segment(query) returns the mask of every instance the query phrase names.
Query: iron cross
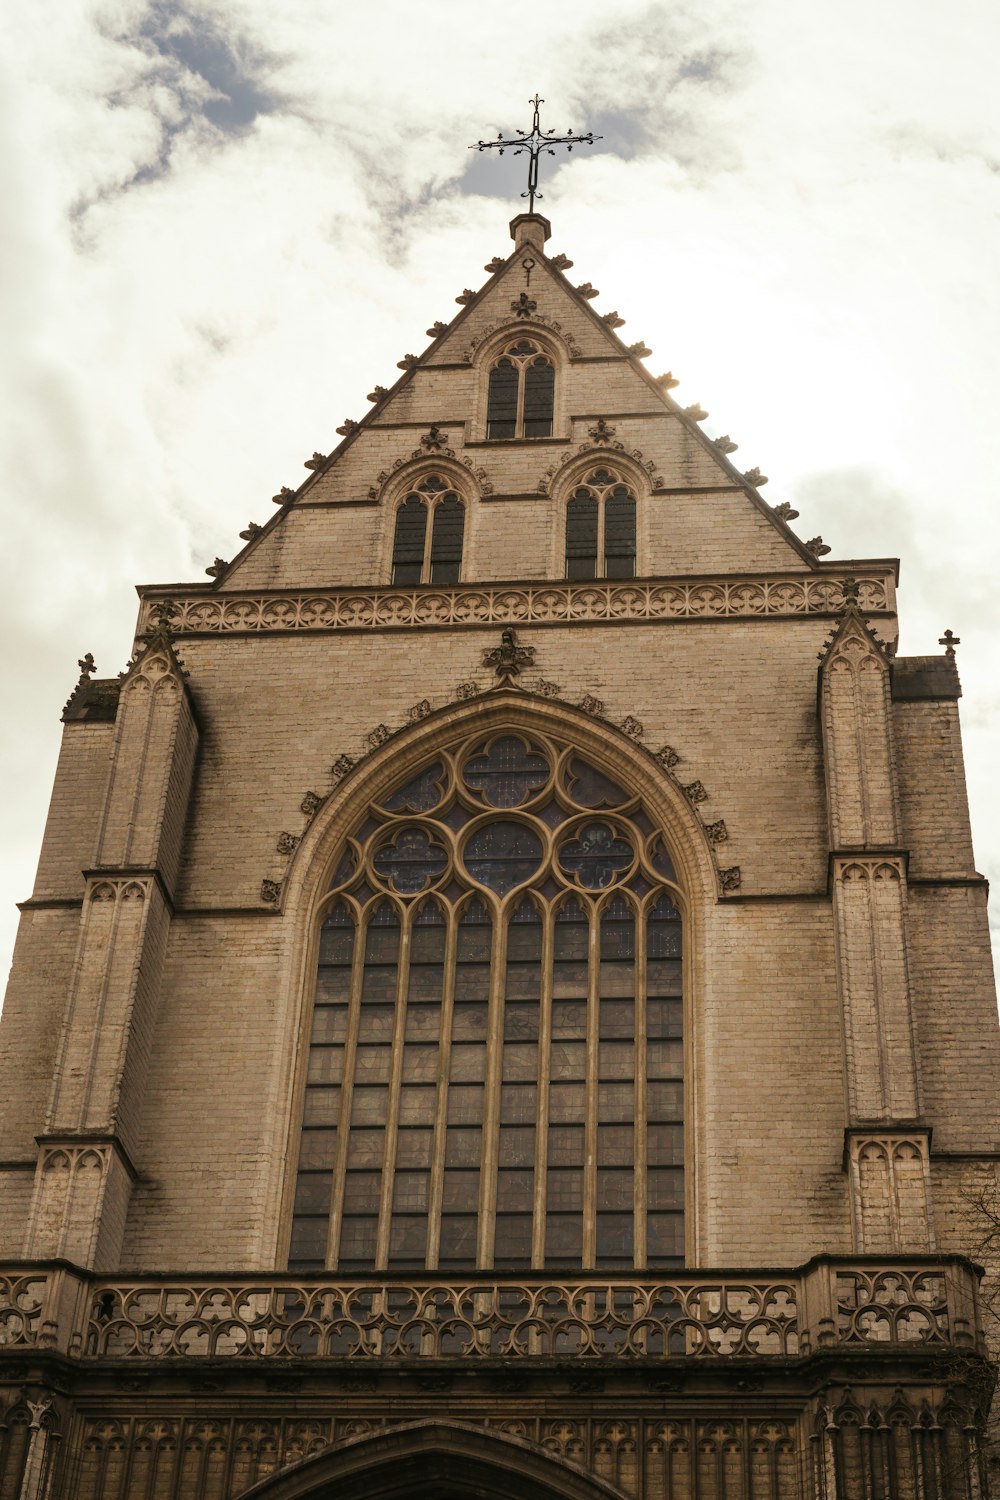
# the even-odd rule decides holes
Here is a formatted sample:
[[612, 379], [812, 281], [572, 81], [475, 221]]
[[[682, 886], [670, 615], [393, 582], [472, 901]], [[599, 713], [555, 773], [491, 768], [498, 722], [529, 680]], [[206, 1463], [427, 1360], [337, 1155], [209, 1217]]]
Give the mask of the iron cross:
[[535, 197], [543, 197], [538, 190], [538, 168], [539, 156], [544, 152], [554, 155], [553, 146], [565, 145], [570, 152], [577, 144], [591, 144], [603, 138], [592, 133], [580, 134], [570, 133], [563, 137], [556, 137], [553, 130], [542, 132], [539, 119], [539, 105], [545, 101], [537, 95], [528, 102], [534, 107], [531, 131], [506, 139], [500, 133], [495, 141], [479, 141], [468, 148], [477, 150], [498, 149], [500, 156], [508, 149], [515, 155], [527, 151], [529, 155], [528, 189], [520, 195], [529, 199], [529, 212], [533, 213]]

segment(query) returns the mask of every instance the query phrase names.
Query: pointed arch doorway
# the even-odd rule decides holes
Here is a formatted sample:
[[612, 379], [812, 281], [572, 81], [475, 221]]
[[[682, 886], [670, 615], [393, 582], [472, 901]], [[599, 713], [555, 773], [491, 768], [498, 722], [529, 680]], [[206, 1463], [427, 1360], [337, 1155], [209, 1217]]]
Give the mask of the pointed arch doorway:
[[458, 1421], [422, 1421], [409, 1423], [369, 1436], [345, 1440], [246, 1490], [240, 1500], [627, 1500], [623, 1492], [563, 1457], [523, 1439]]

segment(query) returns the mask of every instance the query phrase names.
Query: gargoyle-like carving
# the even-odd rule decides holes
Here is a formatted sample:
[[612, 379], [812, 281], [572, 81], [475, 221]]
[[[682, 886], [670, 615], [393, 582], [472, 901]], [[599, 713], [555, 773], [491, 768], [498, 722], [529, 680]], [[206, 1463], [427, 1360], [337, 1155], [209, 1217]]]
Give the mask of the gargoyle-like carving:
[[550, 265], [555, 269], [559, 271], [566, 271], [572, 268], [574, 263], [565, 254], [561, 252], [550, 258]]
[[696, 402], [684, 408], [684, 414], [688, 416], [695, 421], [701, 421], [706, 419], [709, 414], [699, 403]]
[[480, 695], [480, 689], [478, 684], [473, 681], [466, 681], [459, 684], [455, 691], [455, 695], [456, 699], [464, 701], [469, 700]]
[[626, 320], [620, 317], [616, 309], [601, 316], [603, 321], [612, 329], [616, 329], [624, 325]]
[[300, 804], [300, 810], [306, 817], [311, 819], [322, 805], [323, 799], [320, 795], [310, 790], [305, 793]]
[[262, 880], [260, 890], [260, 897], [263, 902], [270, 904], [277, 904], [280, 898], [281, 890], [281, 883], [272, 879], [266, 878]]
[[738, 890], [741, 885], [741, 867], [735, 866], [719, 870], [720, 888], [725, 892]]
[[440, 337], [447, 329], [448, 325], [440, 320], [436, 320], [426, 331], [427, 336], [433, 339]]
[[587, 430], [594, 443], [599, 444], [609, 443], [614, 437], [617, 430], [615, 426], [610, 424], [602, 417], [597, 420], [596, 424]]
[[290, 487], [286, 486], [282, 486], [279, 492], [272, 497], [272, 503], [280, 505], [284, 505], [295, 496], [296, 491]]
[[576, 290], [579, 295], [587, 300], [592, 300], [599, 296], [599, 290], [593, 287], [590, 282], [586, 282], [577, 286]]
[[721, 819], [705, 825], [705, 831], [708, 838], [711, 843], [716, 844], [724, 842], [728, 840], [728, 831], [726, 827], [725, 821]]
[[355, 766], [355, 759], [345, 753], [336, 758], [331, 767], [331, 775], [336, 779], [341, 779], [348, 774]]
[[781, 520], [787, 523], [799, 517], [799, 513], [789, 502], [785, 501], [772, 507], [774, 514]]
[[580, 700], [579, 707], [585, 712], [596, 717], [603, 717], [605, 713], [605, 705], [603, 701], [588, 693]]
[[27, 1398], [26, 1402], [30, 1415], [29, 1429], [34, 1430], [40, 1429], [46, 1416], [52, 1407], [52, 1401], [50, 1397], [43, 1396], [37, 1402]]
[[559, 685], [551, 681], [543, 679], [539, 679], [536, 688], [537, 693], [544, 698], [555, 699], [560, 697], [561, 693], [561, 689]]
[[621, 723], [620, 728], [628, 737], [634, 740], [638, 740], [644, 735], [644, 727], [641, 721], [631, 715], [627, 715]]
[[455, 297], [455, 301], [460, 305], [468, 305], [474, 300], [477, 294], [471, 289], [465, 288], [462, 293]]
[[761, 470], [756, 466], [744, 472], [743, 477], [747, 482], [755, 487], [760, 487], [768, 482], [768, 477], [762, 474]]
[[409, 708], [406, 715], [411, 722], [418, 722], [428, 716], [431, 712], [431, 705], [429, 700], [425, 698]]
[[653, 353], [652, 349], [640, 340], [628, 346], [628, 353], [634, 357], [639, 358], [644, 358], [648, 357]]
[[503, 258], [496, 256], [484, 265], [484, 270], [490, 274], [494, 274], [503, 268], [506, 262]]
[[664, 746], [654, 753], [654, 758], [661, 766], [665, 770], [670, 774], [680, 762], [681, 758], [675, 750], [669, 746]]
[[367, 394], [366, 398], [369, 402], [378, 403], [382, 401], [388, 394], [388, 389], [381, 385], [376, 385], [371, 392]]
[[295, 850], [300, 842], [300, 836], [286, 831], [280, 833], [277, 840], [276, 847], [278, 853], [286, 855], [292, 854]]
[[418, 356], [408, 352], [397, 364], [397, 368], [406, 371], [413, 369], [419, 362]]
[[366, 737], [366, 741], [369, 747], [373, 750], [378, 748], [390, 738], [391, 732], [385, 724], [381, 723], [374, 728]]
[[805, 548], [818, 558], [829, 554], [832, 549], [828, 544], [825, 544], [821, 535], [818, 535], [805, 542]]
[[501, 646], [483, 651], [483, 664], [494, 668], [499, 684], [505, 684], [519, 675], [523, 667], [534, 665], [535, 647], [517, 645], [515, 629], [508, 627], [501, 632]]
[[239, 533], [240, 538], [246, 541], [250, 541], [260, 534], [263, 529], [262, 526], [254, 522], [249, 522], [244, 530]]
[[447, 434], [436, 424], [432, 424], [428, 431], [421, 437], [420, 444], [427, 452], [439, 451], [447, 447]]
[[726, 455], [738, 450], [738, 444], [732, 441], [729, 435], [726, 434], [714, 439], [715, 446]]
[[217, 556], [212, 564], [204, 570], [209, 577], [217, 578], [223, 576], [228, 569], [229, 565], [229, 561]]
[[709, 794], [700, 780], [696, 780], [691, 783], [683, 785], [681, 789], [690, 802], [697, 804], [707, 800]]
[[317, 472], [326, 463], [328, 455], [315, 450], [311, 457], [304, 461], [304, 467]]
[[673, 376], [669, 371], [658, 376], [654, 377], [655, 383], [667, 390], [674, 388], [680, 383], [678, 379]]
[[516, 299], [510, 303], [512, 313], [519, 317], [531, 317], [537, 309], [537, 302], [528, 296], [527, 292], [522, 291]]
[[358, 429], [359, 424], [355, 419], [345, 418], [343, 423], [336, 428], [337, 435], [348, 436]]

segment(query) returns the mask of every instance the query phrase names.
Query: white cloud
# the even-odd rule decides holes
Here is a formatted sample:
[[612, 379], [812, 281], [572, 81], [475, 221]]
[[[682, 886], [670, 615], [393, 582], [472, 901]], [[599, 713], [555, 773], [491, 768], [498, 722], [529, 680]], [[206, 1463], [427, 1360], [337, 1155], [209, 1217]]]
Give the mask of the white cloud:
[[5, 417], [5, 652], [17, 725], [0, 762], [10, 793], [0, 919], [29, 891], [58, 737], [58, 713], [85, 649], [105, 674], [124, 664], [135, 614], [131, 581], [196, 577], [216, 553], [231, 556], [246, 520], [268, 518], [270, 493], [301, 478], [301, 458], [332, 443], [334, 429], [394, 367], [506, 242], [506, 219], [521, 206], [505, 168], [466, 149], [496, 128], [527, 124], [529, 93], [544, 95], [543, 124], [603, 133], [600, 148], [542, 162], [543, 207], [555, 221], [554, 241], [655, 350], [652, 366], [682, 376], [681, 396], [710, 408], [709, 431], [733, 433], [742, 459], [772, 476], [767, 496], [797, 504], [802, 536], [822, 532], [840, 554], [901, 553], [902, 650], [934, 653], [943, 625], [961, 634], [966, 746], [981, 868], [1000, 874], [1000, 826], [990, 798], [1000, 713], [991, 673], [997, 523], [991, 497], [1000, 453], [996, 416], [1000, 309], [993, 287], [1000, 246], [1000, 104], [992, 76], [1000, 14], [980, 0], [801, 7], [789, 1], [623, 4], [610, 22], [604, 0], [542, 0], [524, 17], [447, 0], [348, 7], [317, 0], [286, 8], [256, 0], [177, 5], [127, 0], [59, 8], [48, 0], [9, 19], [0, 89], [0, 181], [8, 228], [0, 247], [0, 380]]

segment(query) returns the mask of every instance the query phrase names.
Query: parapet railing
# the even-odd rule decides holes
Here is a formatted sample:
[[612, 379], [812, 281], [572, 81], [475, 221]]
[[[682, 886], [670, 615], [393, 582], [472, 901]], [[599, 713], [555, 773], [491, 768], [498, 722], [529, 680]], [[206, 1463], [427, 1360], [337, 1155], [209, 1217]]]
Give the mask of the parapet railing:
[[55, 1350], [76, 1359], [243, 1358], [349, 1361], [478, 1360], [515, 1357], [622, 1361], [802, 1356], [826, 1348], [914, 1345], [981, 1349], [982, 1342], [977, 1300], [978, 1270], [961, 1257], [895, 1259], [821, 1257], [792, 1272], [689, 1272], [665, 1280], [630, 1277], [525, 1275], [507, 1280], [487, 1272], [452, 1280], [439, 1275], [350, 1277], [256, 1274], [237, 1277], [170, 1276], [104, 1277], [59, 1264], [0, 1267], [0, 1350]]

